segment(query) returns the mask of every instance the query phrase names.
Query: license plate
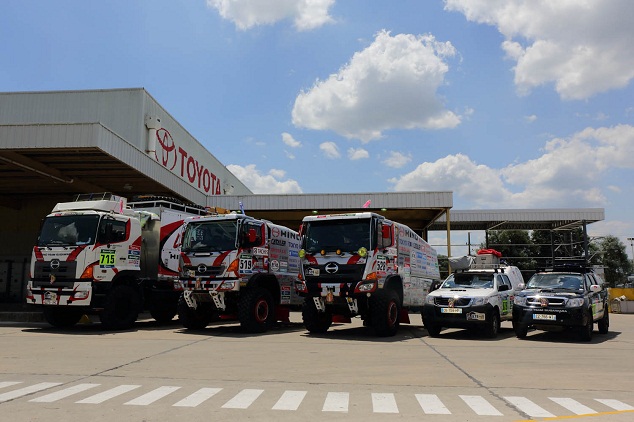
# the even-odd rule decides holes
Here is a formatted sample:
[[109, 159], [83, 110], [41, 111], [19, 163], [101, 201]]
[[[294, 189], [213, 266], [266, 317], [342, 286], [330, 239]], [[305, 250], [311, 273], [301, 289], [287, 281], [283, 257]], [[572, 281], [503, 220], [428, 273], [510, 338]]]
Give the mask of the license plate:
[[533, 314], [533, 319], [536, 320], [556, 320], [556, 315], [544, 314]]
[[486, 315], [487, 314], [483, 313], [472, 312], [467, 314], [467, 320], [485, 321], [486, 317]]
[[57, 294], [52, 292], [47, 292], [44, 297], [44, 301], [43, 301], [45, 305], [56, 305], [57, 303]]
[[456, 314], [460, 314], [462, 313], [462, 309], [460, 308], [441, 308], [441, 313]]
[[307, 275], [310, 276], [314, 276], [316, 277], [320, 275], [320, 269], [316, 268], [308, 268], [307, 271]]

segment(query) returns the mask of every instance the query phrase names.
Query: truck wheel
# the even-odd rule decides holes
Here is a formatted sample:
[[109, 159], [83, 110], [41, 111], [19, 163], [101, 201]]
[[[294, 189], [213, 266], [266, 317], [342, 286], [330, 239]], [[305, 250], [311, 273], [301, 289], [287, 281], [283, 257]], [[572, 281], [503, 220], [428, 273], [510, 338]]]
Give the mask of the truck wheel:
[[429, 336], [434, 337], [439, 337], [440, 334], [442, 330], [442, 327], [438, 325], [434, 324], [429, 324], [425, 323], [424, 325], [426, 329], [428, 332]]
[[45, 307], [43, 311], [44, 316], [47, 322], [51, 325], [58, 328], [65, 328], [73, 326], [80, 320], [82, 316], [82, 312], [75, 309], [71, 309], [59, 307]]
[[579, 337], [581, 341], [591, 341], [593, 332], [593, 325], [592, 312], [587, 310], [585, 318], [585, 324], [581, 327], [579, 327]]
[[523, 324], [517, 323], [513, 320], [513, 328], [517, 338], [520, 339], [525, 339], [527, 335], [528, 331], [528, 326]]
[[491, 312], [491, 317], [486, 325], [485, 330], [486, 337], [493, 338], [497, 337], [499, 331], [500, 325], [500, 319], [498, 311], [495, 307]]
[[154, 308], [150, 310], [150, 314], [158, 323], [165, 324], [171, 322], [177, 313], [177, 309], [167, 308]]
[[206, 306], [200, 303], [196, 309], [190, 308], [183, 297], [181, 296], [177, 305], [179, 322], [187, 329], [197, 330], [204, 329], [210, 322], [213, 316], [213, 312]]
[[105, 307], [100, 315], [100, 319], [105, 328], [117, 330], [120, 329], [127, 329], [133, 326], [138, 316], [140, 301], [139, 293], [132, 287], [128, 285], [118, 285], [110, 291], [106, 299]]
[[397, 292], [391, 289], [380, 289], [370, 298], [370, 311], [372, 324], [377, 335], [384, 337], [393, 336], [397, 333], [399, 325], [401, 306]]
[[239, 300], [238, 305], [238, 318], [243, 329], [248, 332], [257, 333], [265, 332], [273, 326], [275, 322], [275, 305], [271, 293], [263, 287], [256, 287], [247, 290]]
[[609, 330], [609, 314], [607, 304], [604, 308], [604, 315], [598, 322], [598, 329], [600, 334], [607, 334]]
[[310, 297], [305, 299], [302, 308], [302, 316], [303, 322], [307, 330], [311, 333], [324, 333], [329, 329], [332, 324], [332, 315], [330, 311], [320, 312], [317, 309], [313, 300]]

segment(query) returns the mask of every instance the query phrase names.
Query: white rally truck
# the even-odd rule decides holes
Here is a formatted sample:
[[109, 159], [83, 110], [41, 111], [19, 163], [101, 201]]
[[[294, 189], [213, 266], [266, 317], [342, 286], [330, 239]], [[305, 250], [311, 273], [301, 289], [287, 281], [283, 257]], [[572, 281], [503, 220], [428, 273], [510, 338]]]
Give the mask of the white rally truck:
[[297, 294], [295, 286], [299, 269], [299, 236], [297, 232], [271, 222], [232, 212], [202, 217], [194, 217], [186, 220], [180, 260], [180, 281], [184, 290], [178, 305], [178, 316], [184, 327], [190, 329], [202, 329], [215, 319], [238, 319], [243, 329], [249, 332], [265, 332], [277, 321], [288, 321], [291, 308], [301, 306], [302, 298]]
[[144, 196], [129, 204], [126, 198], [107, 193], [78, 195], [73, 202], [58, 203], [43, 221], [37, 242], [33, 249], [26, 298], [27, 303], [42, 309], [45, 318], [52, 326], [65, 327], [75, 325], [83, 315], [97, 314], [106, 328], [117, 329], [128, 328], [135, 322], [140, 311], [147, 309], [157, 321], [164, 322], [174, 318], [179, 295], [177, 276], [181, 231], [184, 218], [207, 213], [203, 208], [183, 204], [172, 199]]
[[366, 326], [372, 326], [378, 336], [391, 336], [396, 334], [400, 323], [409, 323], [409, 310], [422, 307], [432, 281], [439, 279], [439, 269], [436, 251], [410, 228], [371, 212], [308, 216], [303, 219], [301, 230], [302, 238], [300, 283], [298, 290], [305, 298], [302, 310], [303, 322], [310, 333], [319, 333], [327, 331], [334, 320], [338, 322], [351, 322], [351, 317], [360, 316]]
[[481, 329], [489, 337], [493, 338], [497, 336], [502, 321], [511, 321], [513, 317], [513, 301], [516, 294], [523, 288], [524, 280], [521, 272], [517, 267], [500, 263], [499, 252], [491, 250], [486, 250], [476, 256], [453, 257], [449, 259], [451, 267], [455, 272], [449, 275], [438, 289], [430, 293], [427, 297], [422, 312], [423, 322], [430, 336], [437, 337], [443, 328], [456, 328]]

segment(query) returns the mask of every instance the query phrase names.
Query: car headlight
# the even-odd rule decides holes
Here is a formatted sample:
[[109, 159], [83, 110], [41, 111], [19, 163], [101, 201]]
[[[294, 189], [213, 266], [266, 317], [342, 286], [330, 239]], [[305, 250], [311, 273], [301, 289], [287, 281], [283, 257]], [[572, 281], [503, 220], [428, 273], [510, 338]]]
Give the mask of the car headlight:
[[483, 305], [487, 303], [487, 298], [485, 297], [477, 297], [472, 299], [472, 306], [479, 306]]
[[514, 304], [517, 305], [522, 306], [526, 306], [527, 298], [524, 296], [516, 296], [514, 299]]
[[573, 299], [568, 299], [565, 306], [568, 307], [579, 307], [583, 306], [584, 302], [584, 299], [582, 298], [571, 298]]
[[429, 295], [427, 295], [425, 301], [426, 304], [429, 304], [434, 305], [435, 303], [435, 296]]

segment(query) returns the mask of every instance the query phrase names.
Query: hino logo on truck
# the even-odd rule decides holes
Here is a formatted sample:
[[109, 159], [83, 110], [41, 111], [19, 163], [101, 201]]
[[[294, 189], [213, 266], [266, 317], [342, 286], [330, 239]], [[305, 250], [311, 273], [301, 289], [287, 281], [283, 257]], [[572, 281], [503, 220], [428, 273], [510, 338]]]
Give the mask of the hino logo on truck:
[[198, 273], [205, 273], [207, 270], [207, 266], [203, 264], [200, 264], [197, 268]]
[[54, 259], [50, 261], [50, 268], [54, 270], [58, 269], [60, 266], [60, 261], [58, 259]]
[[338, 265], [334, 262], [330, 262], [326, 264], [324, 268], [327, 273], [332, 274], [337, 273], [339, 268], [338, 269]]

